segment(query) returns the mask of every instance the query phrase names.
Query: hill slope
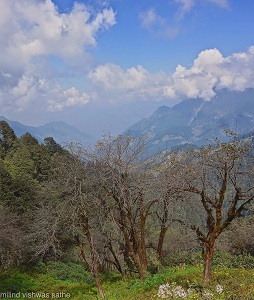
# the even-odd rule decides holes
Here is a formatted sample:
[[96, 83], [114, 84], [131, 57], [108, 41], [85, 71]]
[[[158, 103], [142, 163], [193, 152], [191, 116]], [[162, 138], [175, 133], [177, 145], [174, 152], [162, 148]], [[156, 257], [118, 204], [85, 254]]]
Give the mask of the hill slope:
[[166, 106], [162, 106], [155, 111], [153, 115], [136, 123], [125, 131], [125, 133], [129, 132], [135, 135], [141, 134], [148, 136], [148, 148], [151, 153], [157, 153], [166, 149], [171, 149], [180, 145], [193, 144], [198, 146], [209, 143], [216, 137], [223, 140], [225, 137], [224, 129], [230, 129], [241, 133], [245, 133], [254, 130], [254, 89], [249, 89], [242, 92], [221, 91], [210, 101], [205, 101], [201, 99], [191, 99], [185, 100], [171, 108]]
[[27, 132], [34, 136], [39, 142], [43, 142], [44, 138], [49, 136], [54, 138], [56, 142], [62, 145], [70, 141], [75, 141], [85, 145], [86, 144], [90, 144], [93, 142], [92, 137], [88, 134], [82, 132], [75, 127], [60, 121], [58, 122], [51, 122], [46, 124], [42, 126], [34, 127], [36, 126], [26, 126], [21, 123], [14, 121], [9, 120], [2, 116], [0, 116], [0, 120], [5, 120], [13, 129], [18, 137], [22, 135]]

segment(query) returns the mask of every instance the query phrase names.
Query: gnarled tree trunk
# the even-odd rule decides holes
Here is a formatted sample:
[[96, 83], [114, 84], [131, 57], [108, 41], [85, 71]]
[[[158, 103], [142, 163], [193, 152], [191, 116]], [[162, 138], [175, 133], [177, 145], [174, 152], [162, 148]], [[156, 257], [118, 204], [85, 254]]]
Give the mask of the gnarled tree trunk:
[[204, 246], [203, 250], [203, 254], [202, 254], [204, 262], [204, 266], [203, 275], [204, 284], [208, 286], [211, 284], [212, 272], [212, 267], [213, 255], [215, 250], [214, 249], [214, 244], [209, 244], [205, 246]]

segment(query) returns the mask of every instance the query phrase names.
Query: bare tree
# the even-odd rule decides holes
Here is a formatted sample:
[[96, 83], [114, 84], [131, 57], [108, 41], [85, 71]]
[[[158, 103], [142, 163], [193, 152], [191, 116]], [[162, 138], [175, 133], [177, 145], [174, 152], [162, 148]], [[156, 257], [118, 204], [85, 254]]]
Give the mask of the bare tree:
[[[95, 196], [92, 178], [86, 158], [84, 156], [84, 149], [78, 145], [71, 144], [69, 148], [70, 154], [56, 157], [53, 168], [54, 172], [50, 182], [51, 187], [54, 186], [51, 192], [55, 193], [55, 201], [50, 201], [46, 192], [35, 211], [34, 220], [31, 230], [31, 238], [36, 241], [34, 252], [34, 257], [42, 256], [48, 253], [48, 251], [52, 251], [56, 254], [61, 254], [62, 241], [66, 239], [71, 240], [75, 246], [79, 249], [81, 257], [85, 261], [91, 272], [95, 280], [100, 296], [105, 299], [103, 288], [99, 278], [100, 258], [99, 252], [97, 248], [97, 242], [94, 236], [94, 219], [98, 219], [99, 204]], [[48, 186], [44, 187], [49, 191]], [[52, 193], [49, 198], [53, 197]]]
[[[155, 201], [149, 198], [146, 189], [146, 175], [140, 172], [142, 166], [141, 154], [144, 148], [144, 140], [140, 138], [133, 138], [129, 136], [120, 136], [116, 138], [108, 136], [99, 142], [94, 150], [86, 149], [76, 144], [69, 144], [70, 155], [56, 157], [54, 168], [55, 172], [54, 176], [55, 180], [50, 180], [59, 192], [58, 199], [53, 205], [42, 203], [34, 218], [39, 222], [35, 221], [38, 231], [34, 228], [32, 233], [42, 236], [42, 243], [36, 251], [37, 255], [46, 252], [49, 247], [57, 252], [61, 246], [59, 236], [64, 231], [73, 236], [75, 244], [79, 249], [82, 257], [91, 270], [97, 285], [100, 296], [104, 299], [105, 297], [99, 277], [99, 272], [103, 264], [107, 262], [116, 267], [123, 274], [121, 262], [119, 256], [132, 260], [142, 280], [144, 279], [148, 261], [146, 245], [146, 220]], [[115, 245], [119, 245], [119, 250], [115, 249]]]
[[124, 242], [122, 252], [127, 260], [129, 257], [133, 262], [142, 280], [145, 278], [145, 273], [148, 263], [146, 240], [146, 221], [156, 200], [150, 198], [147, 192], [147, 175], [144, 169], [144, 163], [142, 159], [142, 154], [144, 150], [145, 141], [142, 137], [120, 136], [114, 138], [109, 135], [104, 137], [97, 145], [95, 150], [92, 155], [91, 160], [93, 162], [99, 184], [111, 200], [111, 206], [112, 218], [122, 234]]
[[172, 153], [168, 158], [161, 163], [155, 166], [155, 171], [156, 173], [153, 180], [153, 184], [151, 193], [154, 193], [157, 200], [156, 207], [156, 215], [159, 221], [160, 230], [159, 235], [157, 246], [157, 256], [160, 261], [163, 257], [163, 246], [166, 234], [168, 230], [173, 224], [175, 222], [183, 223], [179, 214], [179, 207], [181, 207], [182, 197], [182, 191], [178, 188], [179, 182], [176, 175], [178, 171], [178, 162], [176, 161], [177, 157], [177, 153]]
[[0, 206], [0, 266], [3, 268], [7, 268], [13, 265], [17, 266], [20, 262], [22, 257], [22, 249], [23, 243], [22, 239], [23, 233], [20, 227], [19, 217], [12, 212], [8, 209]]
[[248, 144], [238, 140], [234, 135], [233, 140], [228, 143], [221, 143], [217, 141], [215, 146], [209, 146], [205, 147], [200, 150], [193, 150], [186, 154], [181, 154], [182, 157], [178, 173], [182, 180], [182, 189], [186, 192], [191, 194], [199, 199], [204, 211], [206, 218], [205, 228], [195, 225], [191, 226], [195, 231], [201, 243], [203, 251], [204, 269], [204, 283], [209, 285], [211, 281], [212, 271], [212, 262], [215, 249], [215, 243], [218, 237], [231, 223], [236, 218], [242, 216], [254, 198], [254, 184], [253, 157], [249, 157]]

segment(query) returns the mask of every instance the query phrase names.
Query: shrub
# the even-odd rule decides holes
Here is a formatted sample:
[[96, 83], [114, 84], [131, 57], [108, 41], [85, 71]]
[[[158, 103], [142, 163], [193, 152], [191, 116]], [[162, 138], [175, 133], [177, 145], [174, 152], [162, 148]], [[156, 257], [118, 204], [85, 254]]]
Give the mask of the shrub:
[[78, 282], [91, 283], [94, 281], [92, 276], [91, 273], [87, 272], [81, 264], [72, 263], [72, 262], [65, 263], [58, 261], [51, 261], [46, 264], [47, 270], [47, 274], [58, 280], [68, 280], [74, 282]]
[[226, 252], [215, 252], [213, 262], [214, 266], [219, 267], [236, 268], [253, 269], [254, 267], [254, 257], [249, 254], [237, 255], [233, 255]]
[[35, 281], [29, 275], [20, 273], [18, 271], [11, 273], [4, 273], [0, 274], [0, 291], [3, 292], [13, 292], [11, 293], [25, 292], [32, 289], [35, 285]]
[[179, 254], [169, 255], [164, 259], [163, 264], [165, 266], [169, 266], [169, 267], [185, 265], [193, 266], [198, 265], [202, 263], [202, 257], [201, 252], [192, 253], [186, 252], [180, 252]]

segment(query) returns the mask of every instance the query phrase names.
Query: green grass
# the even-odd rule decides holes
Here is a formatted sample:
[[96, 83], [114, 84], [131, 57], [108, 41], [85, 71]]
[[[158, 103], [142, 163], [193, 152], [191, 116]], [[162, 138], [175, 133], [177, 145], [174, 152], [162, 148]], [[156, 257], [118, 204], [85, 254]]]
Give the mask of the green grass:
[[[97, 295], [97, 290], [90, 273], [85, 271], [82, 266], [72, 263], [51, 262], [46, 265], [40, 264], [30, 270], [27, 268], [0, 273], [0, 293], [10, 291], [14, 293], [37, 292], [53, 294], [62, 292], [71, 295], [70, 299], [77, 300], [92, 300], [99, 299]], [[103, 285], [106, 294], [107, 300], [138, 300], [159, 299], [157, 296], [158, 287], [162, 284], [169, 283], [183, 286], [186, 289], [190, 287], [202, 290], [202, 266], [189, 266], [184, 269], [176, 267], [167, 267], [161, 268], [157, 274], [148, 276], [146, 280], [142, 282], [137, 278], [132, 279], [126, 278], [122, 278], [118, 275], [113, 273], [102, 277]], [[218, 283], [224, 287], [224, 295], [211, 298], [213, 299], [254, 299], [254, 269], [232, 268], [216, 266], [213, 272], [213, 280], [211, 288], [213, 291]], [[191, 299], [204, 299], [196, 293]], [[67, 299], [65, 297], [57, 299]], [[8, 300], [14, 298], [4, 298]]]

